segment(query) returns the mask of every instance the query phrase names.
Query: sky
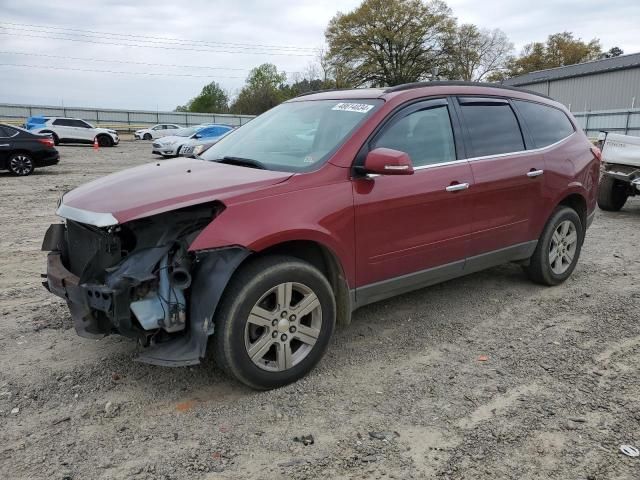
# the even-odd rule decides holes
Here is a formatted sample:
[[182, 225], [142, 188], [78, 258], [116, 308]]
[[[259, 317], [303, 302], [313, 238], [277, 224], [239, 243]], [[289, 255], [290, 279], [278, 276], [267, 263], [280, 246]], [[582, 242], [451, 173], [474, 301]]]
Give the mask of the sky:
[[[199, 92], [204, 85], [214, 80], [233, 95], [240, 89], [251, 68], [266, 62], [273, 63], [290, 76], [304, 71], [316, 61], [318, 50], [324, 47], [324, 31], [329, 20], [339, 11], [347, 12], [359, 4], [360, 0], [172, 0], [58, 0], [51, 2], [36, 0], [0, 0], [0, 102], [87, 107], [139, 109], [167, 111], [185, 103]], [[530, 41], [544, 41], [549, 34], [569, 30], [584, 40], [599, 38], [604, 50], [618, 45], [626, 53], [640, 52], [640, 1], [540, 0], [532, 2], [501, 0], [448, 0], [448, 4], [459, 23], [474, 23], [482, 28], [503, 30], [514, 44], [516, 53]]]

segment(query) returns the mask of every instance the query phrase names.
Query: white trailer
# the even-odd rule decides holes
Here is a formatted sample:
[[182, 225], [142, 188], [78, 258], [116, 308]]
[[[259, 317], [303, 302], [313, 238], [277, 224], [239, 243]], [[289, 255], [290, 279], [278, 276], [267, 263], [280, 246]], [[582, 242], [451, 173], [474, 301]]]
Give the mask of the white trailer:
[[602, 210], [611, 211], [619, 211], [624, 205], [628, 197], [640, 194], [640, 137], [629, 136], [607, 132], [602, 149], [603, 170], [600, 182], [598, 196], [598, 205]]

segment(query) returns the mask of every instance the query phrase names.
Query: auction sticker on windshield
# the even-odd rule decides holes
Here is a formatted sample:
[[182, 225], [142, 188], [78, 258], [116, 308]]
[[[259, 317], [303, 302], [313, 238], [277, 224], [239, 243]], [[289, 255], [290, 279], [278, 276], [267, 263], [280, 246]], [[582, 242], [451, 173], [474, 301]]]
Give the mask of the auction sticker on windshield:
[[331, 110], [347, 111], [352, 112], [365, 113], [372, 109], [375, 106], [370, 104], [354, 103], [337, 103]]

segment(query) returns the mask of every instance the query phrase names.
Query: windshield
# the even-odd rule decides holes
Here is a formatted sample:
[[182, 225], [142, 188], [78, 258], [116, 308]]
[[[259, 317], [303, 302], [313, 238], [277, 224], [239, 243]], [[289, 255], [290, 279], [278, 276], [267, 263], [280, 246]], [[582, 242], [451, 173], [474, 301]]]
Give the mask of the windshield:
[[177, 130], [174, 134], [175, 136], [186, 137], [190, 137], [203, 128], [205, 128], [202, 126], [196, 126], [194, 127], [190, 127]]
[[212, 161], [222, 161], [229, 158], [253, 161], [270, 170], [297, 172], [312, 170], [325, 161], [345, 141], [349, 134], [381, 104], [382, 100], [311, 100], [285, 103], [272, 109], [227, 135], [201, 155], [202, 159]]

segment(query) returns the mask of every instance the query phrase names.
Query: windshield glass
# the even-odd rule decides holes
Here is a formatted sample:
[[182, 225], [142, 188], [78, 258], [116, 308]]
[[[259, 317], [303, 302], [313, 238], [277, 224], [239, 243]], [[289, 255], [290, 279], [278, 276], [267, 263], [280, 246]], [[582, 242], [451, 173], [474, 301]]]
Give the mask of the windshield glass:
[[200, 126], [196, 126], [196, 127], [183, 128], [183, 129], [178, 130], [173, 134], [176, 136], [186, 137], [190, 137], [196, 133], [196, 132], [205, 127]]
[[321, 100], [299, 101], [281, 104], [230, 133], [202, 154], [203, 160], [218, 161], [228, 158], [253, 160], [270, 170], [297, 172], [312, 170], [325, 161], [346, 139], [351, 132], [381, 104], [381, 100], [360, 100]]

